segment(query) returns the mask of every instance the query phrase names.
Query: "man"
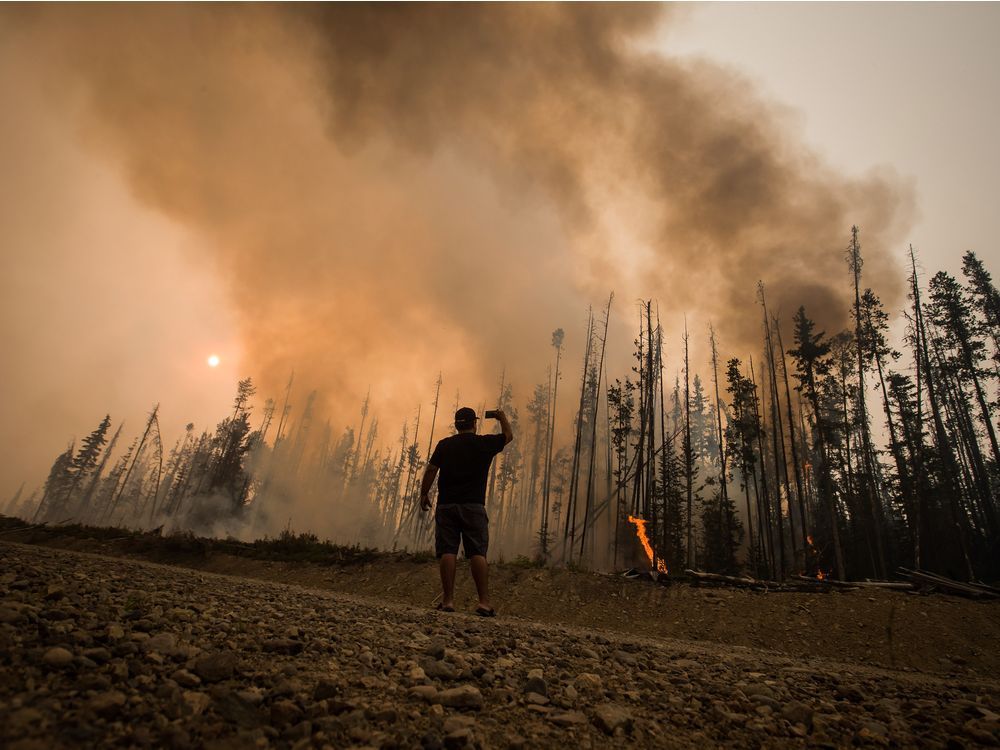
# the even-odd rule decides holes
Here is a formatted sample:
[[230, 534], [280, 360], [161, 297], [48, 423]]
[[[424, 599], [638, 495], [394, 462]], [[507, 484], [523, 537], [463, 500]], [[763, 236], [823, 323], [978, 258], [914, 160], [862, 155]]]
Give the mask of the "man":
[[426, 512], [431, 506], [429, 492], [439, 471], [437, 508], [435, 513], [436, 531], [436, 554], [439, 560], [443, 597], [438, 609], [447, 612], [454, 612], [454, 587], [458, 549], [460, 540], [470, 564], [479, 599], [476, 614], [486, 617], [496, 616], [488, 594], [488, 570], [486, 558], [488, 543], [488, 519], [485, 507], [487, 475], [494, 456], [513, 440], [513, 432], [503, 411], [487, 412], [488, 416], [496, 416], [502, 428], [502, 434], [481, 436], [477, 434], [478, 419], [473, 409], [464, 406], [454, 414], [457, 434], [439, 441], [426, 467], [421, 484], [421, 509]]

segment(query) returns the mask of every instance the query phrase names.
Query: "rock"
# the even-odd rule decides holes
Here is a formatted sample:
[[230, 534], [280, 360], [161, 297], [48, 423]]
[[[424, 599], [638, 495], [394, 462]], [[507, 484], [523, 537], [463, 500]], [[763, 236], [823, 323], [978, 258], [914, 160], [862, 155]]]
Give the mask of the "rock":
[[670, 664], [675, 667], [686, 670], [702, 668], [699, 662], [690, 659], [682, 658], [671, 661]]
[[163, 730], [162, 739], [166, 747], [172, 750], [187, 750], [191, 745], [191, 739], [189, 733], [182, 727], [174, 724], [170, 724]]
[[543, 677], [543, 673], [541, 669], [534, 669], [528, 672], [528, 677], [523, 687], [523, 692], [528, 693], [535, 693], [544, 696], [548, 696], [548, 691], [546, 682]]
[[236, 655], [230, 651], [225, 651], [205, 655], [196, 660], [194, 667], [195, 673], [203, 680], [207, 682], [216, 682], [233, 677], [236, 665]]
[[111, 681], [105, 675], [91, 673], [83, 676], [78, 681], [76, 687], [83, 690], [90, 690], [95, 692], [99, 692], [111, 689]]
[[110, 652], [105, 648], [99, 647], [85, 649], [82, 654], [85, 658], [89, 659], [98, 664], [103, 664], [111, 660], [112, 656]]
[[271, 691], [271, 697], [284, 697], [291, 696], [304, 691], [304, 687], [301, 681], [297, 679], [280, 679], [274, 686]]
[[804, 704], [798, 701], [792, 701], [784, 706], [781, 710], [780, 716], [793, 724], [801, 724], [808, 729], [812, 727], [813, 710]]
[[259, 718], [253, 704], [245, 699], [242, 694], [226, 691], [215, 697], [214, 707], [217, 713], [227, 720], [243, 728], [255, 728], [259, 723]]
[[41, 711], [31, 707], [25, 707], [12, 712], [6, 719], [7, 724], [6, 728], [15, 732], [22, 732], [27, 731], [30, 726], [35, 724], [39, 724], [43, 721], [44, 717]]
[[448, 680], [454, 680], [458, 675], [458, 671], [449, 662], [436, 660], [432, 658], [428, 657], [421, 660], [421, 666], [426, 676], [433, 679]]
[[106, 636], [109, 640], [116, 641], [123, 639], [125, 635], [125, 632], [121, 625], [113, 623], [108, 625], [106, 633]]
[[65, 595], [63, 587], [57, 584], [50, 584], [47, 589], [44, 599], [48, 601], [53, 601], [62, 599]]
[[21, 622], [24, 618], [21, 613], [13, 609], [6, 607], [0, 606], [0, 624], [15, 624]]
[[176, 646], [176, 636], [171, 633], [161, 633], [152, 636], [141, 643], [141, 650], [145, 652], [154, 652], [162, 654], [170, 654]]
[[41, 618], [47, 620], [58, 622], [73, 619], [74, 615], [73, 613], [64, 609], [55, 608], [43, 609], [39, 614]]
[[636, 666], [638, 662], [637, 658], [631, 654], [618, 650], [611, 653], [611, 658], [621, 664], [628, 666]]
[[196, 615], [192, 610], [184, 608], [171, 608], [165, 613], [165, 617], [172, 620], [188, 623], [196, 621]]
[[532, 705], [546, 705], [550, 702], [548, 697], [534, 692], [529, 692], [525, 694], [525, 702]]
[[747, 697], [752, 699], [756, 696], [764, 697], [770, 700], [774, 700], [776, 697], [774, 690], [767, 685], [759, 684], [751, 684], [742, 688], [742, 691]]
[[300, 641], [287, 638], [277, 638], [264, 641], [262, 645], [262, 649], [267, 652], [278, 653], [293, 655], [300, 653], [304, 648], [304, 644]]
[[297, 722], [302, 719], [303, 714], [302, 710], [292, 701], [284, 699], [275, 702], [271, 707], [270, 718], [272, 723], [281, 726], [292, 724]]
[[418, 666], [413, 666], [410, 670], [408, 674], [409, 679], [414, 682], [423, 682], [427, 677], [426, 673], [423, 668]]
[[444, 746], [449, 750], [461, 750], [462, 748], [471, 747], [473, 743], [472, 733], [470, 729], [458, 729], [446, 735], [444, 739]]
[[73, 654], [65, 648], [59, 647], [54, 647], [47, 650], [43, 655], [42, 660], [45, 665], [52, 668], [59, 669], [65, 668], [71, 665], [73, 661]]
[[868, 698], [866, 694], [856, 686], [852, 685], [838, 685], [835, 690], [838, 698], [855, 703], [863, 703], [867, 702]]
[[198, 676], [184, 669], [180, 669], [172, 673], [171, 677], [179, 686], [187, 688], [193, 688], [201, 685], [202, 681]]
[[420, 685], [409, 688], [408, 694], [426, 701], [430, 703], [433, 703], [438, 694], [437, 688], [427, 685]]
[[620, 727], [625, 731], [631, 730], [633, 719], [627, 710], [620, 706], [608, 703], [597, 706], [594, 710], [594, 724], [608, 735], [613, 735]]
[[586, 695], [593, 695], [600, 692], [604, 686], [599, 676], [592, 673], [581, 673], [573, 680], [573, 687], [580, 693]]
[[583, 725], [587, 723], [587, 718], [585, 714], [579, 711], [569, 711], [567, 712], [555, 713], [549, 714], [546, 718], [559, 726], [568, 726]]
[[475, 726], [476, 722], [474, 718], [462, 715], [447, 717], [443, 724], [443, 730], [447, 733], [453, 732], [457, 730], [471, 728]]
[[125, 694], [119, 691], [112, 690], [98, 695], [91, 699], [89, 703], [89, 708], [98, 715], [104, 718], [111, 718], [117, 715], [125, 705], [127, 700]]
[[465, 685], [442, 691], [433, 698], [433, 702], [447, 707], [456, 708], [480, 709], [483, 705], [483, 697], [480, 691], [475, 687], [471, 685]]
[[889, 735], [889, 731], [887, 726], [881, 722], [869, 720], [863, 722], [862, 727], [858, 733], [859, 737], [865, 740], [881, 743], [883, 744], [887, 742]]
[[207, 709], [211, 702], [210, 698], [206, 693], [195, 691], [184, 691], [181, 697], [189, 713], [195, 716], [199, 716]]
[[337, 683], [328, 679], [321, 679], [316, 685], [313, 691], [313, 699], [317, 701], [338, 697], [341, 693], [342, 687]]
[[424, 653], [436, 660], [440, 660], [444, 658], [446, 649], [443, 643], [439, 641], [431, 641], [424, 649]]

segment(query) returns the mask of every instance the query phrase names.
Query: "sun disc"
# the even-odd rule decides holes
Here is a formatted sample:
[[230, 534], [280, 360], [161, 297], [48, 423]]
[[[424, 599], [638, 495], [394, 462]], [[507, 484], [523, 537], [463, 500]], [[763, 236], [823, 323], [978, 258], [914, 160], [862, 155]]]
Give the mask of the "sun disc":
[[218, 355], [213, 354], [208, 357], [207, 362], [210, 367], [216, 367], [220, 364], [220, 359]]

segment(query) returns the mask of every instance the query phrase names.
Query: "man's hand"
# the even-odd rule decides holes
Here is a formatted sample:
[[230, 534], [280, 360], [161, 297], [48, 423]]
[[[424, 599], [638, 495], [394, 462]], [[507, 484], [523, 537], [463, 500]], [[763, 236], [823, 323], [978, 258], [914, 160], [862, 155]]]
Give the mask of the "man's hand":
[[420, 506], [422, 511], [428, 511], [431, 507], [431, 503], [429, 495], [434, 480], [438, 472], [438, 468], [429, 462], [426, 467], [421, 481], [420, 494]]

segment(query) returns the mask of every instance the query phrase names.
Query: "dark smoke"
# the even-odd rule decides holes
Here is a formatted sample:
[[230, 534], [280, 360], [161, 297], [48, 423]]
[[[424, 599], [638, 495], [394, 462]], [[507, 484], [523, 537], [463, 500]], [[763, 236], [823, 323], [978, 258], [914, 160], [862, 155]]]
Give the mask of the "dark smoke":
[[843, 253], [852, 223], [863, 227], [866, 280], [890, 302], [900, 293], [899, 274], [888, 251], [908, 217], [910, 196], [891, 175], [849, 180], [821, 163], [788, 134], [773, 106], [756, 98], [740, 76], [714, 66], [641, 51], [639, 43], [670, 15], [661, 5], [522, 4], [520, 5], [86, 6], [4, 9], [8, 38], [28, 65], [46, 70], [54, 105], [79, 121], [81, 136], [118, 165], [138, 197], [208, 237], [241, 323], [247, 369], [261, 380], [261, 392], [277, 396], [294, 366], [301, 388], [319, 387], [329, 412], [344, 425], [370, 385], [375, 403], [401, 420], [429, 396], [437, 371], [446, 373], [445, 405], [458, 386], [471, 404], [491, 398], [502, 366], [524, 394], [545, 375], [551, 329], [582, 330], [587, 303], [599, 304], [613, 288], [622, 304], [611, 337], [628, 342], [634, 316], [626, 304], [639, 297], [655, 297], [669, 326], [685, 311], [704, 323], [713, 318], [724, 347], [741, 353], [759, 345], [756, 280], [766, 281], [772, 307], [788, 318], [801, 303], [828, 329], [846, 323], [848, 282]]

